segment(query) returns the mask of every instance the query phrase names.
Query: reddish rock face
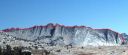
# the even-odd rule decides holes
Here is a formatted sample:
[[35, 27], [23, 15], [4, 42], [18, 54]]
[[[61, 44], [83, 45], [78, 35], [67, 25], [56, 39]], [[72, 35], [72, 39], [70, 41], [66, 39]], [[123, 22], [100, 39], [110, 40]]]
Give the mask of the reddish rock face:
[[23, 30], [28, 30], [36, 28], [54, 28], [58, 26], [59, 27], [72, 28], [85, 28], [85, 26], [66, 26], [58, 24], [55, 24], [55, 25], [51, 23], [49, 24], [48, 24], [45, 26], [35, 26], [28, 28], [10, 28], [2, 30], [4, 32], [10, 32], [16, 30], [14, 31]]

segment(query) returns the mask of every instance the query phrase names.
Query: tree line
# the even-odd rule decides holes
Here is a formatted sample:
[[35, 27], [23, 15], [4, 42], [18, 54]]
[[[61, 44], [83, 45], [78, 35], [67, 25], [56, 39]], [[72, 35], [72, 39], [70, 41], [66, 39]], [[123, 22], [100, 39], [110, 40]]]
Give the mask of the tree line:
[[13, 47], [13, 49], [10, 45], [6, 45], [6, 47], [2, 48], [0, 45], [0, 55], [31, 55], [31, 52], [26, 52], [28, 51], [24, 52], [22, 51], [23, 49], [23, 47]]

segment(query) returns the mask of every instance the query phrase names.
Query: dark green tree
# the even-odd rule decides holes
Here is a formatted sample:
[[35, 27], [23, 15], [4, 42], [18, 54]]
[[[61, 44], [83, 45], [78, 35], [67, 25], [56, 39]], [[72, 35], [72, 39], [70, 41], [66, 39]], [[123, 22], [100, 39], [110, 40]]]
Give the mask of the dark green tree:
[[22, 47], [15, 47], [13, 48], [14, 54], [15, 55], [22, 55]]
[[12, 55], [11, 51], [12, 49], [10, 45], [6, 45], [7, 50], [6, 48], [7, 54], [8, 55]]
[[12, 55], [11, 46], [10, 45], [6, 45], [6, 49], [3, 49], [3, 55]]
[[2, 55], [2, 49], [0, 45], [0, 55]]

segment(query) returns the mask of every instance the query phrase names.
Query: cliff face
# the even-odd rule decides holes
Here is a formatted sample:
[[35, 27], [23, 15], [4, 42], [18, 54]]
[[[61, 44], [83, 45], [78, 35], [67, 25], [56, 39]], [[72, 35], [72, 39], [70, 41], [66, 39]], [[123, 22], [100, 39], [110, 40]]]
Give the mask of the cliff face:
[[2, 31], [5, 32], [16, 37], [16, 38], [27, 39], [25, 40], [35, 41], [39, 41], [43, 43], [46, 43], [54, 45], [67, 45], [71, 44], [69, 45], [84, 46], [90, 45], [95, 46], [100, 46], [104, 45], [107, 46], [116, 45], [120, 45], [126, 41], [124, 38], [124, 36], [116, 32], [109, 29], [93, 29], [89, 27], [81, 26], [65, 26], [57, 24], [56, 25], [52, 24], [49, 24], [45, 26], [36, 26], [29, 28], [22, 29], [16, 28], [6, 29]]

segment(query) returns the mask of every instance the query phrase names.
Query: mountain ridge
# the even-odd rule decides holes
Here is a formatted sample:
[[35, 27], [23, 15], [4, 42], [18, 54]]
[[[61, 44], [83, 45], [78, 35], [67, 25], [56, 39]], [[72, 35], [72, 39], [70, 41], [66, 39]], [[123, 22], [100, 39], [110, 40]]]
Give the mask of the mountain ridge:
[[[45, 28], [49, 25], [54, 25], [52, 27], [60, 26], [69, 28], [73, 28], [77, 27], [78, 28], [83, 28], [88, 26], [82, 26], [84, 25], [80, 26], [75, 25], [73, 26], [67, 26], [58, 24], [50, 23], [46, 25], [37, 25], [27, 28], [16, 28], [14, 27], [1, 30], [0, 31], [3, 32], [7, 32], [13, 30], [28, 30], [36, 27], [40, 27]], [[99, 28], [93, 29], [95, 28], [87, 27], [95, 30], [110, 30], [120, 34], [122, 34], [109, 28]]]
[[[1, 31], [12, 35], [16, 37], [17, 38], [29, 40], [34, 41], [39, 41], [41, 42], [50, 44], [55, 45], [67, 45], [72, 44], [70, 45], [75, 45], [88, 46], [86, 45], [98, 46], [107, 45], [105, 46], [117, 45], [121, 45], [128, 42], [126, 40], [128, 39], [127, 35], [125, 35], [123, 35], [117, 32], [110, 29], [94, 29], [89, 27], [83, 26], [66, 26], [58, 24], [55, 24], [55, 25], [51, 23], [48, 24], [44, 26], [35, 26], [28, 28], [20, 29], [22, 28], [12, 28], [3, 30]], [[124, 37], [124, 36], [125, 36], [125, 40]]]

